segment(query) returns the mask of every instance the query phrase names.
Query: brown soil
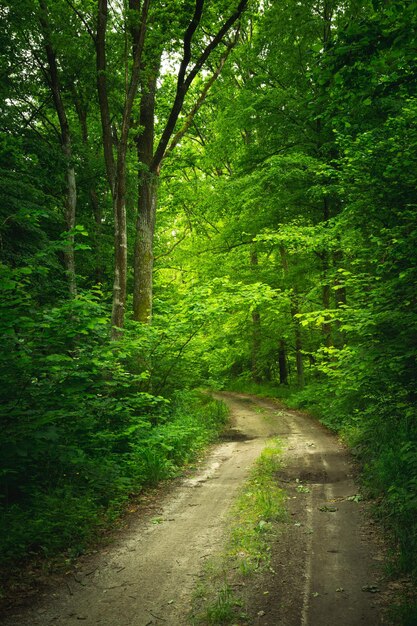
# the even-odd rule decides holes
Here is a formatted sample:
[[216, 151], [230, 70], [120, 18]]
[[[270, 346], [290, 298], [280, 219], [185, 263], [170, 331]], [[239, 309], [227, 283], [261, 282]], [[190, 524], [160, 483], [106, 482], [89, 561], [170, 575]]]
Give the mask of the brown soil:
[[276, 401], [223, 392], [220, 396], [231, 408], [232, 424], [223, 441], [212, 450], [204, 464], [195, 475], [185, 478], [168, 493], [161, 496], [156, 509], [138, 510], [136, 518], [111, 546], [82, 561], [57, 587], [43, 592], [32, 607], [16, 609], [1, 622], [5, 626], [70, 626], [81, 622], [89, 626], [147, 626], [153, 624], [185, 626], [190, 608], [190, 599], [200, 577], [205, 559], [221, 550], [229, 510], [251, 467], [270, 437], [279, 436], [285, 449], [285, 467], [277, 478], [289, 495], [288, 504], [290, 519], [272, 547], [272, 571], [256, 580], [255, 586], [244, 588], [251, 623], [267, 626], [349, 626], [386, 624], [379, 608], [382, 589], [377, 573], [382, 556], [371, 525], [364, 515], [364, 504], [348, 499], [359, 491], [353, 480], [349, 456], [335, 437], [313, 419], [299, 413], [282, 409]]

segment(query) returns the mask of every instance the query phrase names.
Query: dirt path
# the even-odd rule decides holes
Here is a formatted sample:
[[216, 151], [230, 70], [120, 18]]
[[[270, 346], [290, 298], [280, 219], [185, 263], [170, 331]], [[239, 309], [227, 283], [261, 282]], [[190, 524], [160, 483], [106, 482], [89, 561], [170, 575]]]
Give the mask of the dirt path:
[[[369, 535], [364, 542], [359, 504], [345, 499], [356, 493], [346, 455], [333, 436], [311, 419], [280, 409], [276, 403], [235, 394], [220, 394], [232, 409], [233, 426], [226, 440], [214, 449], [197, 475], [185, 479], [161, 501], [158, 510], [141, 516], [106, 552], [85, 561], [74, 575], [53, 593], [46, 595], [36, 607], [8, 617], [2, 623], [6, 626], [45, 626], [49, 625], [70, 626], [81, 622], [87, 625], [116, 626], [147, 626], [153, 624], [186, 626], [191, 592], [195, 587], [205, 559], [221, 548], [228, 511], [251, 466], [270, 437], [278, 435], [286, 447], [287, 464], [281, 478], [292, 494], [289, 503], [294, 523], [289, 523], [274, 549], [274, 566], [276, 573], [260, 583], [269, 592], [259, 594], [256, 588], [247, 593], [252, 606], [253, 624], [299, 626], [356, 626], [366, 622], [370, 626], [381, 624], [372, 593], [362, 591], [363, 587], [375, 584]], [[320, 511], [324, 507], [338, 509]]]

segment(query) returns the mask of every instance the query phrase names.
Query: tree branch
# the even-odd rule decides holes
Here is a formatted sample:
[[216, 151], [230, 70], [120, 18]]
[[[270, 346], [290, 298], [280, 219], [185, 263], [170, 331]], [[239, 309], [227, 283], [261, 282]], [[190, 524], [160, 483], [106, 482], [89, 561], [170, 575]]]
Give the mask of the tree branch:
[[98, 0], [97, 32], [95, 37], [96, 53], [97, 86], [102, 132], [104, 156], [107, 176], [113, 197], [115, 192], [115, 164], [113, 152], [113, 144], [111, 123], [108, 98], [107, 81], [106, 32], [108, 13], [108, 7], [107, 0]]
[[209, 91], [219, 76], [230, 53], [234, 44], [227, 46], [225, 53], [222, 56], [218, 65], [213, 74], [205, 84], [196, 102], [187, 116], [181, 129], [175, 134], [170, 143], [163, 156], [164, 159], [171, 153], [191, 127], [194, 118], [196, 114], [201, 107], [205, 100]]
[[84, 17], [82, 13], [78, 10], [70, 0], [64, 0], [67, 4], [77, 16], [83, 24], [94, 43], [96, 43], [96, 35], [91, 28], [87, 21]]
[[158, 170], [173, 132], [179, 115], [182, 109], [185, 97], [194, 79], [210, 55], [220, 43], [226, 34], [241, 15], [246, 7], [248, 0], [240, 0], [238, 7], [235, 11], [223, 25], [204, 50], [187, 76], [186, 72], [191, 59], [191, 48], [192, 38], [200, 22], [204, 0], [196, 0], [196, 8], [192, 19], [184, 35], [184, 54], [178, 75], [176, 94], [172, 108], [165, 127], [154, 155], [151, 168], [154, 172]]

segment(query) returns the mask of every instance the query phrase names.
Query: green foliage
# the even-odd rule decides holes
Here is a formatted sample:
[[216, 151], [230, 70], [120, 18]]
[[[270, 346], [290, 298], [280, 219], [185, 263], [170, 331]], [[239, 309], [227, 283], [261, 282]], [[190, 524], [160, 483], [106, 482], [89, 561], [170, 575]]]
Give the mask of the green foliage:
[[44, 309], [38, 307], [27, 286], [35, 270], [27, 266], [12, 270], [2, 265], [1, 288], [1, 334], [0, 369], [2, 380], [0, 418], [2, 434], [0, 445], [1, 460], [0, 491], [2, 514], [1, 553], [4, 563], [35, 553], [51, 554], [64, 548], [81, 549], [94, 527], [117, 510], [130, 493], [137, 493], [143, 487], [173, 475], [181, 465], [189, 461], [222, 427], [226, 418], [225, 407], [205, 396], [177, 394], [171, 401], [148, 392], [149, 373], [140, 366], [132, 367], [144, 346], [127, 333], [119, 343], [110, 343], [108, 339], [108, 315], [99, 288]]

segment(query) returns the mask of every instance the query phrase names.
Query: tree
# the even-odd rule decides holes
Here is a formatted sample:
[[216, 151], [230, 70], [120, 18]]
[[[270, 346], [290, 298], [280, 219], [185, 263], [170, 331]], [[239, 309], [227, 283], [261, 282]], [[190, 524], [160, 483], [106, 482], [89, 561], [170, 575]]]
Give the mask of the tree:
[[205, 97], [214, 80], [218, 76], [230, 49], [231, 43], [226, 43], [226, 54], [222, 56], [218, 62], [218, 67], [204, 85], [197, 99], [185, 120], [183, 128], [173, 137], [177, 122], [182, 110], [187, 96], [193, 83], [209, 59], [241, 16], [247, 4], [247, 0], [241, 0], [236, 8], [209, 40], [193, 61], [193, 49], [196, 32], [202, 24], [204, 0], [196, 0], [194, 11], [182, 38], [182, 57], [176, 79], [176, 87], [165, 125], [162, 130], [157, 146], [154, 149], [155, 101], [156, 77], [159, 69], [158, 65], [161, 55], [149, 62], [151, 69], [150, 77], [145, 82], [144, 94], [141, 103], [140, 124], [143, 129], [137, 139], [139, 167], [139, 197], [134, 267], [134, 319], [147, 323], [151, 320], [152, 301], [153, 243], [157, 202], [157, 182], [163, 160], [167, 153], [172, 151], [191, 124], [193, 117], [203, 103]]

